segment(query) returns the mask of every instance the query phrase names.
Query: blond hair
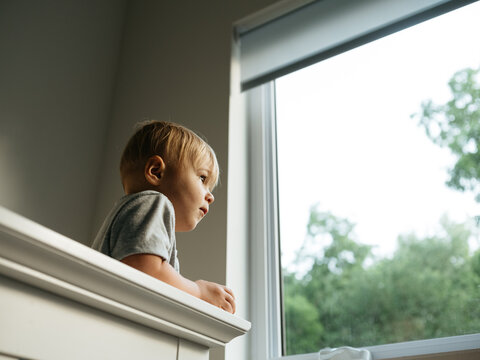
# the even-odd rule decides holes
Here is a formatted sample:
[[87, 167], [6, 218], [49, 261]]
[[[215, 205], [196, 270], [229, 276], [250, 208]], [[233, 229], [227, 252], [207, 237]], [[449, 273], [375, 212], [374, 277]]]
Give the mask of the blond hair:
[[138, 128], [128, 142], [123, 152], [120, 163], [120, 170], [122, 181], [128, 175], [138, 171], [143, 171], [147, 160], [152, 156], [156, 155], [161, 156], [167, 166], [177, 169], [188, 164], [195, 166], [207, 158], [210, 161], [211, 173], [207, 180], [207, 185], [212, 189], [217, 185], [219, 174], [219, 168], [216, 156], [212, 148], [199, 136], [192, 131], [183, 126], [171, 122], [151, 120], [137, 124]]

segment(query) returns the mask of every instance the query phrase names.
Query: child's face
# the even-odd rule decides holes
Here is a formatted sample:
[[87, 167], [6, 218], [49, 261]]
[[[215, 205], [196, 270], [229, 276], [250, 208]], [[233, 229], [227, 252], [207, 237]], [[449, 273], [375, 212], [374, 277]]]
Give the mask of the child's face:
[[205, 161], [195, 165], [187, 165], [178, 169], [166, 169], [161, 183], [158, 187], [158, 191], [162, 192], [172, 202], [175, 212], [175, 231], [183, 232], [193, 230], [200, 221], [206, 215], [209, 210], [209, 206], [213, 203], [214, 198], [208, 186], [206, 181], [211, 174], [210, 161]]

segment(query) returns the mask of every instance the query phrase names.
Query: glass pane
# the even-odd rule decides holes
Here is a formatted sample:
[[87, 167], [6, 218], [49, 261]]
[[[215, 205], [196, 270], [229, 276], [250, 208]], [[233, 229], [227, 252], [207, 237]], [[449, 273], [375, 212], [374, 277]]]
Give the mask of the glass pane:
[[470, 5], [283, 77], [276, 82], [280, 232], [282, 257], [286, 354], [315, 352], [324, 347], [354, 346], [358, 347], [480, 332], [480, 253], [479, 249], [480, 189], [480, 44], [480, 3]]

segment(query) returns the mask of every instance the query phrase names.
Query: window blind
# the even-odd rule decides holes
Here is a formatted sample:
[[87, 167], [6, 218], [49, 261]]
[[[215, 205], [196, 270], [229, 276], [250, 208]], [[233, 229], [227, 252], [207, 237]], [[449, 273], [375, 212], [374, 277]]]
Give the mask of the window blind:
[[475, 1], [476, 0], [318, 0], [309, 3], [267, 22], [253, 28], [242, 26], [241, 20], [235, 28], [240, 41], [241, 85], [243, 91], [299, 69], [394, 32]]

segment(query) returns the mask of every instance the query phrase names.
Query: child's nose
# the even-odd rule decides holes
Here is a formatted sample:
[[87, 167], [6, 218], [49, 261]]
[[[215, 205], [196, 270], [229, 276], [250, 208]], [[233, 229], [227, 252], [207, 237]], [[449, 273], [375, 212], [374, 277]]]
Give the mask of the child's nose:
[[214, 197], [212, 193], [211, 192], [207, 192], [206, 199], [209, 205], [210, 204], [214, 202]]

